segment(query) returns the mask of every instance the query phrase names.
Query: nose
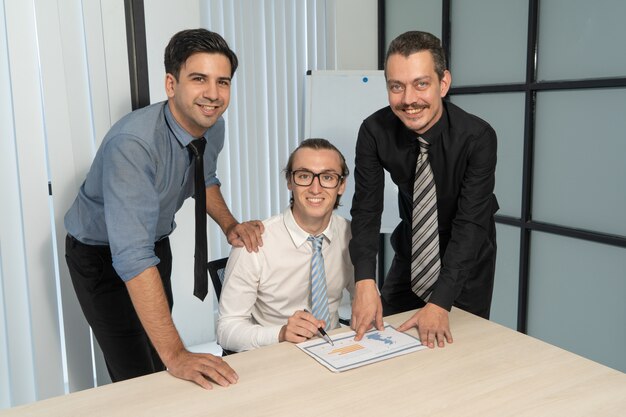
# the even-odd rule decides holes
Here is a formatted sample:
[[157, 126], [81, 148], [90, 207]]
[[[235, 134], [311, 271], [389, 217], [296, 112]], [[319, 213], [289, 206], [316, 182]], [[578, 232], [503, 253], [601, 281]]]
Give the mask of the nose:
[[404, 91], [404, 97], [403, 95], [404, 103], [408, 105], [414, 103], [418, 102], [418, 97], [419, 95], [416, 89], [412, 86], [407, 86], [407, 87]]
[[315, 193], [320, 192], [322, 187], [321, 186], [319, 174], [313, 178], [313, 181], [309, 187], [310, 191], [315, 192]]
[[212, 101], [214, 101], [218, 99], [218, 91], [217, 84], [214, 82], [207, 82], [203, 91], [203, 97], [208, 99]]

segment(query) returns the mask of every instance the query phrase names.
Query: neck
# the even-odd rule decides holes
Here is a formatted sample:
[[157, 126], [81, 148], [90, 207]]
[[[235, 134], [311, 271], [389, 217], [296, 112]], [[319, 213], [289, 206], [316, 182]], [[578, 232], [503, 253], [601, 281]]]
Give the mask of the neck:
[[328, 214], [322, 218], [306, 218], [301, 216], [297, 211], [292, 208], [292, 213], [294, 217], [296, 224], [307, 233], [313, 236], [316, 236], [320, 234], [327, 228], [331, 218], [332, 212]]

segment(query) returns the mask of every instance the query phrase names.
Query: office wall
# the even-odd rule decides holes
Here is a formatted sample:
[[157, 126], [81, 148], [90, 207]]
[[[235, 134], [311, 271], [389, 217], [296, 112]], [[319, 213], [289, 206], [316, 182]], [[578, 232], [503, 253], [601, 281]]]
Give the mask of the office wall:
[[336, 19], [335, 28], [328, 27], [336, 32], [336, 66], [332, 69], [343, 70], [377, 70], [377, 64], [377, 0], [334, 0]]
[[[626, 99], [626, 55], [620, 53], [626, 33], [622, 20], [626, 13], [626, 4], [618, 0], [603, 0], [590, 4], [582, 0], [518, 1], [477, 0], [472, 2], [450, 1], [450, 16], [436, 15], [443, 12], [441, 1], [416, 1], [386, 0], [388, 35], [417, 29], [450, 34], [451, 101], [489, 121], [498, 132], [499, 142], [496, 193], [501, 207], [497, 218], [498, 252], [492, 319], [498, 322], [620, 370], [626, 370], [626, 244], [626, 230], [623, 215], [626, 210], [626, 169], [621, 156], [626, 153], [624, 106]], [[431, 22], [448, 20], [450, 26], [438, 32]]]

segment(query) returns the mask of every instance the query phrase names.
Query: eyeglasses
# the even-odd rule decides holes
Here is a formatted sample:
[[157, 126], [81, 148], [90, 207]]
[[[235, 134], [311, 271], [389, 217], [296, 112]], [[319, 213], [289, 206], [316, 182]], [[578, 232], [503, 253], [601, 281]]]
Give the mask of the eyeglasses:
[[315, 174], [309, 171], [305, 170], [298, 170], [294, 171], [291, 171], [292, 178], [294, 183], [299, 186], [310, 186], [313, 182], [317, 176], [320, 186], [324, 188], [333, 189], [337, 187], [344, 178], [344, 176], [331, 172], [324, 172]]

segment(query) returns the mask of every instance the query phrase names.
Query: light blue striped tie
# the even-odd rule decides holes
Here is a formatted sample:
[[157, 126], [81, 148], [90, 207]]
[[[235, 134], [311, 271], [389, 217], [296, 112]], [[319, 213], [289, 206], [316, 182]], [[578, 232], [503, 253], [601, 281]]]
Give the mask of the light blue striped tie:
[[308, 240], [312, 242], [312, 246], [313, 252], [311, 264], [311, 300], [312, 314], [319, 320], [325, 320], [327, 330], [331, 329], [330, 317], [329, 313], [326, 280], [322, 250], [323, 235], [315, 237], [309, 235]]

